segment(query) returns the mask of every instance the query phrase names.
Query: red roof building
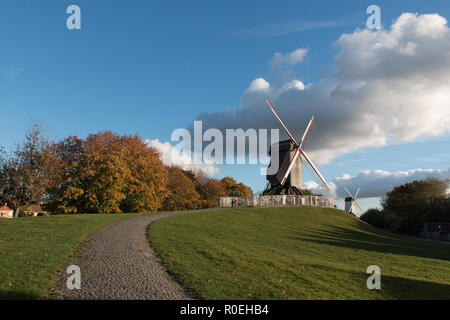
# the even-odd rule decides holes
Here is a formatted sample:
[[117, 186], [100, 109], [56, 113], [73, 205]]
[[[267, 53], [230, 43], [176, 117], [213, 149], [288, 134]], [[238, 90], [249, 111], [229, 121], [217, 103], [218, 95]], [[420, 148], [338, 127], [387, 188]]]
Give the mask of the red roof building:
[[0, 218], [13, 218], [14, 216], [14, 210], [10, 208], [5, 205], [4, 206], [0, 206]]
[[45, 210], [44, 211], [40, 205], [32, 205], [29, 207], [29, 211], [28, 213], [33, 216], [39, 216], [37, 215], [48, 213]]

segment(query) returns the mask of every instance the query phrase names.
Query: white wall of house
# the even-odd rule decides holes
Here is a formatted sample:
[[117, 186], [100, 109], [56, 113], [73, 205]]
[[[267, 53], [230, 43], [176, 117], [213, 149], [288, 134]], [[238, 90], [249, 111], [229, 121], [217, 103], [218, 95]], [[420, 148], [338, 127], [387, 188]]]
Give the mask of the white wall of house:
[[13, 218], [13, 211], [0, 211], [0, 218]]

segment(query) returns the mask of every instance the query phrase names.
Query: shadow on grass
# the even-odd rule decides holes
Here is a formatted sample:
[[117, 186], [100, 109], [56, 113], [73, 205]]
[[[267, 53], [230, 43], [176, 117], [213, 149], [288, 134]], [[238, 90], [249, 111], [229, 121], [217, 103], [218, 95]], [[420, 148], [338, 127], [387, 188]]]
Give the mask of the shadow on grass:
[[450, 299], [450, 285], [446, 284], [431, 282], [388, 276], [381, 276], [381, 288], [391, 296], [396, 299], [440, 299], [445, 300]]
[[41, 297], [37, 295], [32, 293], [19, 291], [13, 290], [0, 290], [0, 300], [36, 300], [40, 298]]
[[302, 232], [302, 237], [293, 237], [297, 240], [313, 242], [328, 245], [386, 253], [412, 256], [426, 258], [438, 259], [450, 261], [450, 251], [448, 245], [433, 243], [417, 240], [402, 238], [382, 230], [374, 230], [373, 227], [360, 223], [358, 225], [361, 231], [330, 225], [325, 226], [329, 230], [315, 230], [306, 234]]
[[[339, 273], [345, 274], [357, 282], [361, 283], [361, 291], [370, 291], [375, 299], [387, 299], [412, 300], [421, 299], [426, 300], [430, 299], [441, 300], [445, 300], [450, 299], [450, 285], [446, 284], [398, 277], [385, 275], [381, 274], [381, 289], [377, 290], [369, 290], [367, 287], [367, 280], [370, 275], [364, 272], [360, 272], [340, 269], [322, 265], [313, 265], [313, 268], [325, 270], [328, 272], [333, 272], [336, 278], [339, 278]], [[378, 294], [382, 294], [381, 295], [377, 297]]]

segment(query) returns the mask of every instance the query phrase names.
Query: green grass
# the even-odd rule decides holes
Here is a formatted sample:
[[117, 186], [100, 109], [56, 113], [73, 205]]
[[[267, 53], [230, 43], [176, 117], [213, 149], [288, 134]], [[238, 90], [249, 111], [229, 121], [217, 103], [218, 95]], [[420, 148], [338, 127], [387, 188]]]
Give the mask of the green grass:
[[58, 274], [75, 251], [91, 234], [108, 224], [116, 221], [136, 216], [138, 214], [124, 214], [110, 215], [92, 214], [88, 215], [79, 214], [77, 215], [62, 215], [8, 219], [0, 219], [0, 299], [34, 299], [45, 298], [58, 279]]
[[[149, 229], [150, 242], [171, 272], [188, 287], [192, 289], [198, 298], [211, 299], [450, 299], [450, 246], [402, 238], [372, 227], [339, 210], [304, 207], [235, 209], [204, 212], [167, 218], [155, 222]], [[381, 269], [381, 290], [369, 290], [366, 285], [367, 277], [366, 270], [369, 265], [378, 265]]]

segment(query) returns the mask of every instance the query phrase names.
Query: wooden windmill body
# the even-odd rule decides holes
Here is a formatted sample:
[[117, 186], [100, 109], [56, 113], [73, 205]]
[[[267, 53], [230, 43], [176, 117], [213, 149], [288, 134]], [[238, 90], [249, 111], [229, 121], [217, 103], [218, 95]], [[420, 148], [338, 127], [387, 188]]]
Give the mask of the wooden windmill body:
[[[313, 116], [307, 127], [299, 144], [281, 119], [267, 97], [266, 99], [266, 103], [284, 128], [290, 138], [289, 140], [285, 140], [272, 145], [270, 150], [271, 164], [276, 163], [281, 163], [276, 174], [266, 176], [268, 183], [266, 189], [262, 194], [271, 195], [299, 195], [303, 194], [302, 189], [302, 160], [304, 159], [309, 164], [328, 190], [330, 189], [325, 180], [312, 162], [302, 148], [304, 142], [309, 132], [314, 121], [314, 117]], [[273, 157], [278, 156], [278, 161]], [[277, 153], [273, 152], [278, 149]]]

